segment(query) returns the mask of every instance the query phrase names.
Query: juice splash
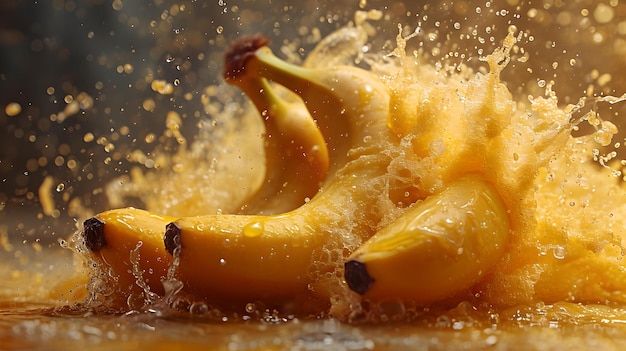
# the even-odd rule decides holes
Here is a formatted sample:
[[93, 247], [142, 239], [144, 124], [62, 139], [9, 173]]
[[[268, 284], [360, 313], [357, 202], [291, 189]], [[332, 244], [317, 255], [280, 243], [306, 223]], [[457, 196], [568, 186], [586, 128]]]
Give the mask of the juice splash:
[[[392, 128], [406, 138], [406, 142], [394, 151], [394, 176], [386, 180], [394, 187], [409, 191], [386, 197], [380, 204], [387, 216], [378, 225], [383, 226], [406, 211], [407, 205], [441, 188], [446, 174], [452, 174], [456, 165], [469, 165], [463, 160], [436, 161], [450, 145], [448, 135], [440, 131], [469, 106], [479, 111], [486, 106], [503, 109], [502, 118], [493, 120], [496, 129], [511, 127], [511, 138], [496, 152], [509, 158], [485, 164], [494, 167], [490, 181], [501, 184], [525, 184], [519, 189], [519, 210], [528, 216], [507, 250], [505, 260], [465, 295], [448, 301], [449, 305], [425, 307], [391, 301], [362, 304], [346, 289], [333, 293], [331, 312], [355, 322], [366, 320], [423, 320], [431, 325], [460, 329], [488, 325], [493, 321], [502, 326], [510, 322], [532, 325], [544, 325], [621, 320], [622, 310], [621, 248], [624, 244], [620, 211], [624, 202], [620, 177], [619, 145], [614, 138], [618, 128], [598, 117], [598, 110], [619, 102], [620, 98], [588, 98], [577, 103], [577, 96], [566, 104], [558, 101], [552, 83], [541, 83], [527, 103], [515, 87], [503, 85], [504, 77], [527, 59], [524, 48], [525, 32], [514, 31], [502, 44], [504, 51], [489, 55], [488, 63], [473, 70], [463, 64], [430, 63], [432, 52], [400, 50], [412, 42], [400, 39], [385, 59], [377, 52], [364, 54], [362, 37], [375, 26], [369, 25], [357, 30], [347, 30], [330, 38], [309, 56], [308, 62], [366, 64], [394, 91], [398, 108], [414, 111], [415, 101], [421, 101], [421, 116], [429, 118], [433, 131], [412, 130], [418, 122], [405, 119], [389, 121]], [[168, 114], [164, 137], [148, 136], [165, 142], [158, 150], [129, 152], [128, 160], [139, 165], [130, 175], [112, 182], [106, 192], [112, 208], [134, 202], [150, 210], [175, 216], [235, 212], [249, 193], [259, 186], [265, 171], [260, 151], [262, 124], [252, 108], [222, 107], [212, 101], [225, 87], [207, 87], [205, 111], [211, 111], [212, 121], [202, 126], [196, 141], [189, 142], [181, 133], [183, 125], [180, 115]], [[189, 300], [174, 293], [170, 306], [158, 306], [227, 320], [236, 318], [200, 301]], [[151, 308], [158, 300], [139, 278], [142, 292], [126, 302], [129, 309]], [[260, 315], [267, 320], [281, 319], [252, 300], [237, 317], [244, 319]], [[70, 299], [44, 298], [52, 304], [79, 301], [86, 295], [81, 279], [93, 269], [80, 266], [75, 288], [82, 291]], [[323, 256], [339, 271], [347, 253], [333, 249], [338, 243], [331, 243]], [[128, 252], [134, 276], [147, 276], [137, 248]], [[470, 139], [486, 131], [479, 131], [466, 139], [470, 155], [485, 150], [479, 139]], [[354, 251], [362, 239], [351, 237], [343, 245]], [[468, 113], [463, 116], [470, 121], [485, 120], [481, 113]], [[422, 145], [412, 144], [416, 133], [426, 134]], [[110, 294], [90, 287], [92, 298]], [[168, 94], [168, 89], [152, 84], [157, 94]], [[329, 276], [331, 283], [341, 285], [341, 275]], [[79, 219], [88, 218], [94, 211], [82, 209]], [[542, 165], [526, 168], [506, 168], [516, 164]], [[201, 194], [187, 184], [194, 184], [203, 189]], [[54, 290], [66, 294], [70, 289], [62, 287]], [[241, 185], [225, 187], [219, 185], [234, 182]], [[49, 203], [44, 212], [54, 214]], [[56, 187], [45, 182], [44, 190]], [[497, 92], [485, 98], [484, 92]], [[595, 16], [603, 20], [602, 10]], [[166, 185], [155, 190], [154, 184]], [[583, 93], [593, 95], [593, 88]], [[216, 141], [224, 147], [214, 148]], [[590, 102], [596, 103], [589, 111]]]
[[[378, 301], [370, 301], [366, 294], [362, 300], [347, 290], [342, 277], [342, 263], [373, 235], [403, 217], [423, 201], [439, 193], [469, 174], [492, 186], [503, 202], [507, 217], [497, 215], [488, 221], [507, 221], [508, 238], [502, 243], [492, 243], [486, 238], [474, 238], [464, 233], [458, 240], [460, 258], [466, 245], [474, 240], [485, 240], [482, 244], [502, 247], [481, 257], [479, 253], [466, 252], [473, 260], [494, 262], [478, 269], [477, 276], [466, 283], [446, 283], [452, 291], [422, 300], [410, 294], [389, 294], [390, 298], [407, 296], [399, 303], [409, 309], [434, 302], [455, 303], [465, 300], [473, 303], [504, 307], [564, 301], [581, 302], [610, 301], [621, 302], [621, 224], [597, 207], [586, 207], [587, 214], [576, 226], [550, 224], [560, 215], [550, 209], [561, 207], [565, 194], [558, 194], [563, 185], [553, 186], [555, 173], [563, 183], [577, 184], [566, 191], [571, 203], [577, 203], [587, 187], [620, 173], [595, 166], [591, 157], [609, 169], [607, 156], [581, 155], [579, 149], [608, 146], [618, 129], [612, 123], [599, 118], [593, 109], [577, 120], [571, 115], [583, 107], [584, 101], [561, 109], [549, 84], [543, 97], [530, 97], [528, 103], [516, 103], [500, 78], [514, 51], [524, 51], [517, 44], [524, 34], [510, 32], [498, 49], [481, 60], [487, 63], [487, 71], [475, 73], [468, 68], [425, 66], [418, 57], [407, 56], [405, 49], [407, 43], [400, 29], [395, 50], [385, 59], [369, 56], [370, 68], [386, 85], [390, 95], [390, 114], [380, 116], [394, 136], [389, 139], [359, 141], [346, 152], [360, 154], [345, 165], [331, 166], [328, 182], [321, 185], [321, 194], [302, 206], [303, 211], [324, 213], [322, 223], [313, 224], [293, 213], [299, 220], [288, 225], [308, 227], [319, 226], [314, 232], [329, 234], [323, 245], [302, 251], [295, 248], [284, 257], [307, 255], [308, 265], [294, 281], [309, 278], [308, 291], [298, 290], [295, 302], [302, 296], [330, 301], [330, 314], [339, 317], [373, 313], [377, 319]], [[125, 186], [139, 194], [149, 194], [147, 204], [161, 203], [165, 206], [147, 209], [166, 213], [171, 203], [182, 204], [175, 216], [192, 223], [197, 237], [214, 235], [233, 242], [216, 261], [223, 268], [236, 263], [228, 256], [234, 245], [249, 248], [280, 234], [264, 233], [269, 222], [280, 231], [289, 214], [258, 218], [243, 226], [241, 237], [237, 237], [237, 222], [248, 217], [225, 216], [245, 208], [247, 202], [225, 211], [213, 192], [222, 191], [215, 179], [207, 180], [202, 192], [182, 190], [174, 184], [199, 184], [192, 164], [199, 162], [182, 146], [176, 156], [174, 171], [148, 173], [153, 180], [137, 173]], [[358, 53], [367, 35], [365, 15], [360, 12], [356, 22], [330, 35], [314, 51], [310, 62], [329, 62], [326, 56], [351, 57]], [[204, 278], [182, 278], [195, 294], [209, 296], [206, 301], [219, 307], [225, 300], [252, 299], [237, 287], [245, 285], [245, 277], [233, 280], [214, 271], [215, 284], [194, 283]], [[162, 252], [157, 258], [133, 260], [133, 276], [112, 281], [124, 291], [138, 285], [149, 295], [151, 289], [162, 293], [158, 276], [163, 277], [164, 267], [150, 266], [150, 260], [167, 260]], [[123, 255], [132, 241], [141, 239], [148, 222], [138, 219], [142, 214], [130, 212], [124, 222], [131, 232], [115, 234], [121, 237], [131, 236], [128, 243], [114, 256], [105, 256], [104, 267], [111, 266], [113, 276], [123, 275], [111, 260], [125, 260]], [[356, 177], [360, 168], [370, 169], [367, 177], [359, 180], [351, 188], [368, 189], [367, 194], [356, 190], [346, 197], [332, 197], [348, 179]], [[280, 311], [290, 311], [289, 287], [276, 283], [276, 296], [283, 300], [276, 308]], [[600, 192], [612, 195], [611, 212], [623, 204], [619, 181]], [[446, 280], [446, 266], [455, 261], [443, 258], [432, 268], [443, 272], [429, 283]], [[572, 137], [571, 132], [587, 121], [595, 130], [591, 136]], [[218, 216], [194, 217], [198, 208], [212, 208], [207, 199], [216, 202]], [[181, 220], [170, 219], [165, 236], [166, 248], [170, 229], [174, 239], [179, 237]], [[141, 189], [155, 184], [173, 184], [163, 188], [175, 194], [175, 198]], [[253, 289], [264, 303], [274, 299], [257, 282]], [[182, 145], [178, 122], [168, 118], [168, 129]], [[193, 255], [208, 254], [218, 243], [202, 250], [203, 240], [198, 238]], [[589, 228], [602, 217], [611, 222], [605, 228], [589, 233]], [[146, 285], [141, 272], [153, 268], [156, 274]], [[156, 240], [144, 254], [159, 250], [160, 235], [155, 234]], [[263, 169], [263, 158], [258, 166], [251, 159], [245, 164], [252, 170]], [[582, 282], [593, 275], [608, 285]], [[259, 268], [254, 280], [268, 273], [267, 279], [279, 279]], [[303, 229], [291, 230], [294, 246]], [[248, 108], [249, 123], [254, 124], [256, 112]], [[603, 98], [596, 101], [620, 102], [623, 98]], [[451, 232], [465, 223], [449, 223]], [[271, 247], [272, 254], [280, 258], [279, 247]], [[259, 246], [257, 255], [263, 260], [264, 246]], [[247, 238], [256, 238], [246, 245], [238, 242]], [[191, 145], [206, 145], [206, 140], [197, 140]], [[329, 144], [329, 152], [336, 152], [337, 145]], [[237, 274], [252, 268], [252, 260], [250, 268], [240, 267]], [[237, 129], [238, 134], [245, 135], [247, 129]], [[260, 186], [252, 182], [251, 193]], [[169, 222], [161, 220], [155, 230]], [[231, 195], [226, 205], [236, 203]], [[137, 239], [132, 239], [132, 231], [138, 232]], [[93, 232], [85, 226], [85, 236]], [[325, 127], [320, 114], [320, 129]], [[367, 128], [375, 129], [373, 120]], [[93, 251], [98, 258], [100, 247]], [[281, 212], [266, 208], [269, 213]], [[203, 271], [213, 271], [208, 265]]]

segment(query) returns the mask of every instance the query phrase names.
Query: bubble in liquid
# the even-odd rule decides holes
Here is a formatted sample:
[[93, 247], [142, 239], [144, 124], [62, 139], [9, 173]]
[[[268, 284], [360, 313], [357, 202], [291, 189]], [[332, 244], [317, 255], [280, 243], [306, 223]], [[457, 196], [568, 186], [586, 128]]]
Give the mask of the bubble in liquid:
[[209, 308], [207, 304], [203, 302], [194, 302], [190, 307], [189, 311], [193, 314], [204, 314], [208, 313], [209, 309]]
[[256, 305], [253, 303], [247, 303], [245, 307], [246, 312], [251, 313], [253, 313], [256, 309]]
[[553, 254], [555, 258], [559, 259], [563, 259], [564, 258], [566, 253], [566, 249], [562, 246], [561, 245], [557, 245], [553, 250]]
[[495, 345], [498, 341], [498, 336], [496, 335], [490, 335], [485, 339], [485, 343], [487, 346], [491, 346]]

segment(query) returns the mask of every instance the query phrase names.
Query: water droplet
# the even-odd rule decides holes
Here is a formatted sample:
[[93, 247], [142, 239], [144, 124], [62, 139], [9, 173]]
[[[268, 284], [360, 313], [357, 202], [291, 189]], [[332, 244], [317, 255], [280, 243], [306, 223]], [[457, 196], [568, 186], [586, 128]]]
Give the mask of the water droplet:
[[253, 303], [247, 303], [245, 307], [246, 312], [251, 313], [253, 313], [256, 309], [256, 305]]
[[57, 193], [58, 192], [62, 192], [65, 188], [65, 184], [63, 183], [59, 183], [56, 188]]
[[498, 341], [498, 339], [497, 335], [490, 335], [485, 339], [485, 343], [487, 346], [491, 346], [495, 345]]
[[190, 307], [190, 312], [193, 314], [206, 314], [209, 310], [208, 306], [206, 303], [202, 302], [194, 302]]
[[566, 253], [566, 249], [562, 246], [561, 245], [557, 245], [553, 250], [553, 254], [555, 258], [559, 259], [563, 259], [564, 258]]
[[224, 258], [220, 258], [219, 261], [220, 265], [224, 266], [226, 264], [226, 260]]
[[252, 222], [243, 227], [243, 234], [247, 237], [255, 237], [259, 236], [263, 234], [264, 228], [263, 223], [258, 221], [254, 222]]

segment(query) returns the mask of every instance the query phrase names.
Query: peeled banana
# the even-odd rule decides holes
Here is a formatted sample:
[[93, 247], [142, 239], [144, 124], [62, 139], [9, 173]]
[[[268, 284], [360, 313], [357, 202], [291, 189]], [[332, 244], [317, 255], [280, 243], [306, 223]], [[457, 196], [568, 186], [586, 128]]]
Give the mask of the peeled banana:
[[[344, 276], [349, 288], [369, 299], [395, 297], [429, 303], [455, 294], [477, 282], [500, 258], [508, 236], [509, 224], [505, 207], [497, 192], [478, 175], [459, 174], [459, 179], [452, 179], [449, 188], [424, 199], [420, 198], [392, 223], [381, 228], [380, 224], [388, 213], [376, 203], [381, 192], [370, 189], [368, 180], [380, 178], [387, 174], [393, 156], [389, 154], [389, 145], [399, 145], [401, 137], [388, 126], [393, 114], [389, 88], [370, 71], [348, 66], [305, 68], [282, 61], [267, 47], [268, 41], [263, 36], [243, 37], [233, 43], [227, 54], [224, 75], [226, 81], [241, 88], [258, 109], [266, 124], [266, 158], [268, 172], [264, 186], [242, 209], [243, 214], [212, 215], [176, 218], [154, 215], [137, 209], [122, 209], [105, 212], [85, 221], [83, 235], [95, 262], [107, 267], [123, 295], [139, 289], [135, 281], [136, 270], [129, 258], [130, 250], [140, 250], [140, 267], [149, 272], [145, 280], [150, 289], [159, 295], [164, 291], [161, 281], [177, 254], [176, 278], [184, 284], [183, 289], [197, 298], [224, 304], [259, 300], [280, 307], [299, 301], [326, 300], [344, 286], [332, 286]], [[289, 89], [301, 99], [287, 104], [276, 94], [276, 84]], [[401, 198], [407, 190], [390, 188], [387, 195], [392, 199]], [[349, 220], [342, 215], [348, 211], [352, 214]]]

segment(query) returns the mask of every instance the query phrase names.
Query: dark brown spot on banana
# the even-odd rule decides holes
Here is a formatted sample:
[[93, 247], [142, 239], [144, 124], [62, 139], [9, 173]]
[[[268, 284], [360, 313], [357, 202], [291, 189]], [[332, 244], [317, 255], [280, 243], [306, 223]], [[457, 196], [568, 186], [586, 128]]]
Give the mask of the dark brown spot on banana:
[[84, 221], [83, 228], [83, 234], [85, 241], [85, 246], [90, 250], [95, 252], [99, 250], [103, 247], [107, 245], [104, 233], [104, 227], [105, 223], [101, 220], [95, 217], [92, 217]]
[[166, 225], [166, 230], [164, 236], [164, 244], [167, 251], [172, 255], [174, 254], [174, 250], [180, 246], [180, 237], [181, 231], [179, 226], [172, 222]]
[[374, 281], [374, 280], [369, 274], [365, 263], [355, 260], [349, 260], [344, 265], [345, 271], [344, 275], [347, 283], [350, 289], [356, 292], [361, 295], [365, 294], [369, 289]]

